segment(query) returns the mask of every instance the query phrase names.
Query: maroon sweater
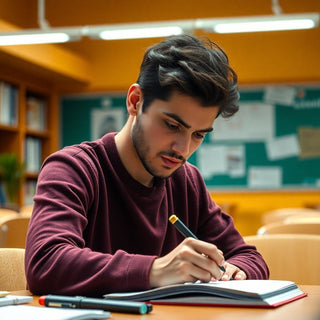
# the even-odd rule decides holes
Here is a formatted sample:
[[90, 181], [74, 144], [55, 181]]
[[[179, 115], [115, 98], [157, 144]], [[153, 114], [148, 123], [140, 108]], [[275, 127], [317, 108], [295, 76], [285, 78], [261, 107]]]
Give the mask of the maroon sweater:
[[108, 134], [101, 139], [64, 148], [47, 158], [39, 175], [36, 195], [34, 199], [34, 208], [27, 237], [25, 262], [28, 287], [35, 294], [101, 295], [108, 292], [149, 289], [149, 272], [155, 258], [167, 254], [184, 239], [168, 221], [170, 214], [176, 214], [200, 239], [214, 244], [223, 251], [226, 260], [244, 270], [250, 279], [268, 279], [268, 268], [260, 255], [255, 248], [244, 243], [243, 239], [236, 230], [230, 216], [226, 214], [212, 201], [199, 172], [195, 167], [187, 163], [180, 168], [168, 179], [156, 179], [153, 188], [145, 187], [132, 178], [126, 170], [121, 161], [115, 145], [114, 134]]

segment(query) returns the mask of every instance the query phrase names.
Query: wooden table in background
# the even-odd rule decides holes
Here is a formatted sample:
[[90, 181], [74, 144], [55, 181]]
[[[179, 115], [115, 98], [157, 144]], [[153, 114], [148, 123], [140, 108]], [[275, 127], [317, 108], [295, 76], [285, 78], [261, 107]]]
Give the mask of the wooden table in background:
[[[300, 289], [308, 293], [308, 296], [290, 303], [273, 309], [263, 308], [231, 307], [210, 307], [188, 306], [174, 306], [154, 305], [153, 310], [150, 314], [144, 315], [139, 315], [119, 313], [112, 312], [112, 320], [128, 320], [132, 319], [141, 320], [218, 320], [228, 320], [232, 319], [241, 320], [248, 320], [252, 319], [265, 320], [320, 320], [320, 285], [299, 285]], [[16, 291], [12, 294], [26, 295], [30, 295], [30, 292], [26, 291]], [[33, 301], [29, 304], [39, 306], [38, 301], [38, 296], [34, 296]]]

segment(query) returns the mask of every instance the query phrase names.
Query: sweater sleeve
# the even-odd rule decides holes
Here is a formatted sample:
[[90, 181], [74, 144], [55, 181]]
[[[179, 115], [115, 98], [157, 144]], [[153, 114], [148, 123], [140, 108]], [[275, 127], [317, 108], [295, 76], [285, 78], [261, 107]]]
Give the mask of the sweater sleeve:
[[100, 296], [106, 292], [117, 291], [143, 290], [149, 288], [149, 271], [156, 256], [130, 254], [119, 249], [114, 252], [108, 251], [107, 246], [102, 246], [103, 250], [94, 250], [86, 242], [90, 242], [90, 234], [85, 241], [84, 235], [89, 223], [96, 218], [93, 211], [90, 221], [87, 216], [95, 205], [93, 199], [97, 199], [93, 181], [98, 181], [97, 173], [90, 164], [90, 160], [82, 157], [82, 164], [75, 160], [75, 156], [58, 152], [46, 160], [39, 176], [36, 195], [34, 199], [34, 210], [30, 222], [26, 244], [25, 264], [28, 287], [33, 294], [58, 294], [77, 295]]

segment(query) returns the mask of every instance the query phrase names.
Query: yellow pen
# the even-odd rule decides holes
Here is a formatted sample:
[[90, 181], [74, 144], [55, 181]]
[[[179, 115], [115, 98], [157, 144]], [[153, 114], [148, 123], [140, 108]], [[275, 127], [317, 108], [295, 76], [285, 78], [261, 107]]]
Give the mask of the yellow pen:
[[[183, 236], [187, 237], [191, 237], [195, 239], [198, 239], [196, 235], [195, 236], [184, 223], [175, 215], [171, 215], [169, 218], [169, 220]], [[225, 272], [225, 268], [223, 266], [219, 266], [220, 270], [224, 272]]]

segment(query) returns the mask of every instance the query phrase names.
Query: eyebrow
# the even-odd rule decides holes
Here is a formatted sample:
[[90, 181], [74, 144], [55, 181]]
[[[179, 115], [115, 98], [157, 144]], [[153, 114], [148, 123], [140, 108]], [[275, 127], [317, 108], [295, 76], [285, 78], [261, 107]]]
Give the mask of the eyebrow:
[[[183, 126], [188, 129], [189, 129], [192, 127], [189, 125], [178, 116], [177, 114], [164, 112], [165, 115], [173, 119], [178, 122]], [[213, 130], [213, 128], [211, 127], [210, 127], [202, 129], [196, 131], [201, 132], [212, 132]]]

